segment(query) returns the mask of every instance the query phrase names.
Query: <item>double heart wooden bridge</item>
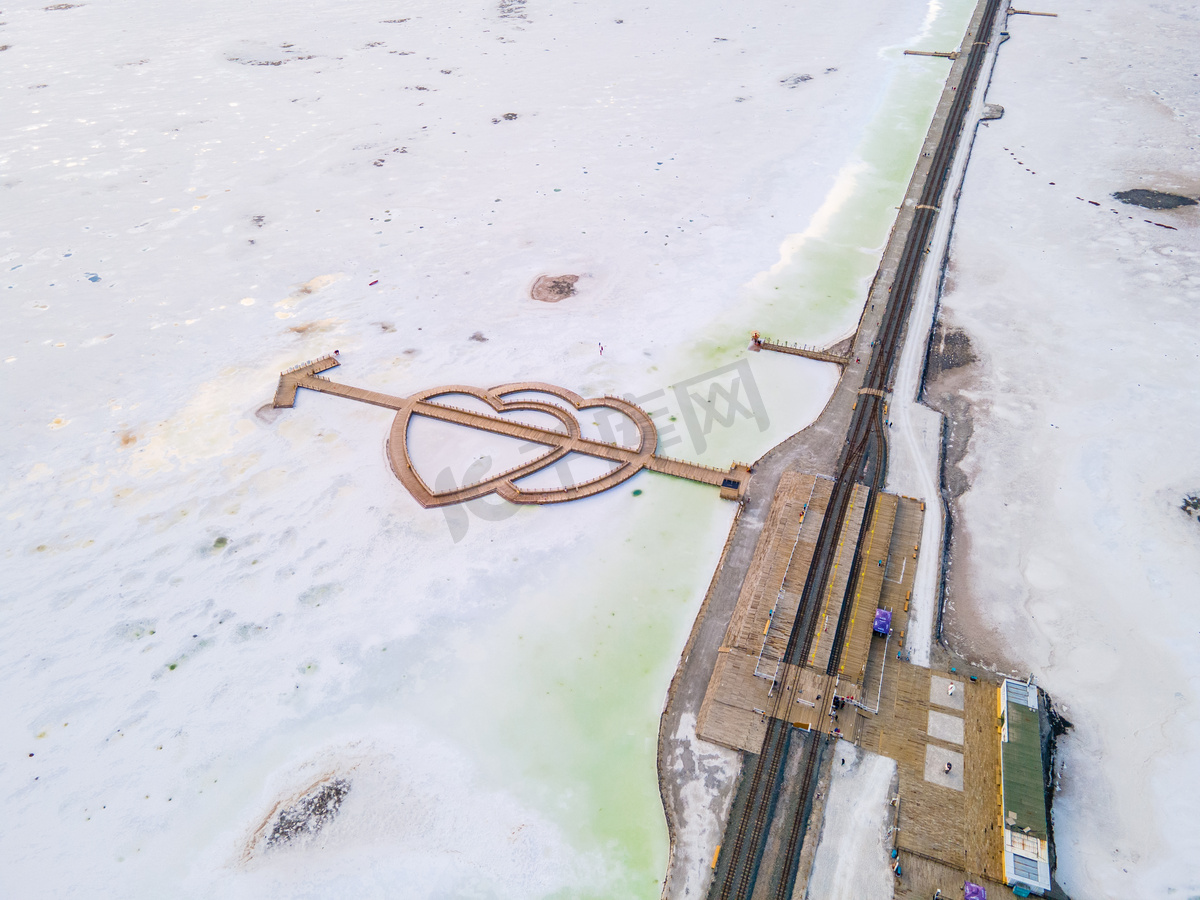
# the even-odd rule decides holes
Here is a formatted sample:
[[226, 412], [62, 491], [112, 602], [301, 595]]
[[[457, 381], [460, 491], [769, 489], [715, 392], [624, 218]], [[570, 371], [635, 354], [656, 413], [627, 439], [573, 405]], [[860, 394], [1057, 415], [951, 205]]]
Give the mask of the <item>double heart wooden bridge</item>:
[[[515, 504], [543, 504], [561, 502], [593, 495], [623, 483], [643, 469], [717, 486], [723, 499], [742, 500], [750, 472], [747, 466], [738, 463], [725, 470], [657, 455], [658, 433], [649, 415], [639, 407], [618, 397], [585, 398], [560, 387], [538, 382], [511, 383], [484, 390], [470, 386], [452, 385], [425, 390], [404, 398], [332, 382], [319, 374], [340, 364], [333, 354], [282, 372], [274, 400], [274, 408], [293, 408], [300, 387], [397, 410], [386, 447], [392, 470], [416, 500], [427, 508], [461, 503], [493, 493]], [[408, 452], [408, 428], [413, 416], [421, 416], [542, 445], [547, 451], [533, 459], [485, 480], [447, 491], [435, 491], [420, 477]], [[522, 488], [517, 482], [566, 457], [571, 452], [615, 463], [615, 468], [594, 479], [566, 487], [551, 489]], [[632, 420], [638, 435], [634, 447], [583, 437], [575, 412], [601, 408], [612, 410]], [[487, 405], [495, 414], [471, 410], [437, 401], [457, 395], [469, 396]], [[549, 415], [561, 424], [562, 430], [534, 425], [515, 417], [523, 412]], [[562, 404], [528, 398], [531, 393], [551, 396]]]

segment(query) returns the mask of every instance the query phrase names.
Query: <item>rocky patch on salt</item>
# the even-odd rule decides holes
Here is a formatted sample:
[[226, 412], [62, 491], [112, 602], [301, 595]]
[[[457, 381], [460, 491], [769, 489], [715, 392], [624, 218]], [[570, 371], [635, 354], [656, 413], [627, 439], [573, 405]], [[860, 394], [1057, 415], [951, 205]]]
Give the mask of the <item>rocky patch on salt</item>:
[[929, 346], [926, 374], [927, 378], [946, 371], [968, 365], [975, 362], [977, 358], [971, 347], [970, 337], [964, 330], [956, 328], [946, 328], [940, 319], [935, 326], [935, 331]]
[[1133, 189], [1126, 191], [1116, 192], [1111, 196], [1123, 203], [1156, 210], [1175, 209], [1180, 207], [1197, 205], [1197, 200], [1186, 196], [1146, 189]]
[[554, 276], [542, 275], [536, 280], [531, 290], [532, 299], [550, 303], [557, 302], [576, 293], [574, 285], [578, 282], [580, 275], [566, 275]]
[[1200, 522], [1200, 490], [1188, 493], [1184, 497], [1180, 507], [1188, 516]]
[[290, 805], [280, 809], [270, 823], [264, 843], [266, 848], [270, 848], [302, 842], [315, 836], [336, 817], [341, 806], [351, 787], [351, 782], [343, 778], [335, 778], [315, 787]]

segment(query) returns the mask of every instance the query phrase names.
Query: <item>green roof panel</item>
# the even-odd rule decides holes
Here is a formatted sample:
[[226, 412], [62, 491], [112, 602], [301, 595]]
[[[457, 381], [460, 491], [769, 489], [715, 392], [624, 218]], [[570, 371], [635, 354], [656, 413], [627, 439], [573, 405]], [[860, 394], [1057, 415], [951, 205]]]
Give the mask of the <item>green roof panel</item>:
[[1007, 706], [1008, 741], [1002, 744], [1003, 792], [1005, 823], [1011, 830], [1027, 833], [1044, 841], [1048, 839], [1048, 832], [1044, 792], [1039, 719], [1038, 712], [1023, 704], [1010, 702]]

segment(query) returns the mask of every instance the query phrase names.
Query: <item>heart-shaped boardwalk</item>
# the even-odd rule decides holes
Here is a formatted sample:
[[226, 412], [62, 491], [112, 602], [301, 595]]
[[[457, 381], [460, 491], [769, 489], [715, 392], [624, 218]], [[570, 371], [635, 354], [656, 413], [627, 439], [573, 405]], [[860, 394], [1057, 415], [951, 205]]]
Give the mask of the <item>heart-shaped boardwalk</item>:
[[[546, 504], [582, 498], [615, 487], [644, 469], [717, 486], [723, 499], [742, 500], [750, 472], [748, 467], [738, 463], [725, 470], [657, 455], [658, 433], [649, 415], [639, 407], [619, 397], [584, 398], [561, 387], [539, 382], [510, 383], [485, 390], [469, 386], [453, 385], [425, 390], [407, 397], [397, 397], [334, 382], [318, 374], [340, 364], [333, 354], [282, 372], [274, 401], [275, 408], [291, 408], [300, 387], [397, 410], [388, 441], [388, 455], [393, 471], [417, 501], [427, 508], [460, 503], [493, 493], [515, 504]], [[436, 492], [419, 476], [408, 450], [408, 428], [413, 416], [421, 416], [542, 445], [548, 450], [536, 458], [483, 481], [447, 491]], [[558, 462], [572, 452], [615, 463], [615, 468], [597, 478], [567, 487], [548, 489], [523, 489], [515, 482]], [[633, 421], [639, 435], [635, 446], [629, 447], [583, 437], [575, 412], [599, 408], [611, 409]], [[518, 410], [549, 415], [561, 423], [565, 431], [541, 427], [501, 416]], [[468, 395], [491, 407], [495, 415], [435, 402], [440, 395]], [[514, 397], [531, 392], [552, 396], [563, 404]]]

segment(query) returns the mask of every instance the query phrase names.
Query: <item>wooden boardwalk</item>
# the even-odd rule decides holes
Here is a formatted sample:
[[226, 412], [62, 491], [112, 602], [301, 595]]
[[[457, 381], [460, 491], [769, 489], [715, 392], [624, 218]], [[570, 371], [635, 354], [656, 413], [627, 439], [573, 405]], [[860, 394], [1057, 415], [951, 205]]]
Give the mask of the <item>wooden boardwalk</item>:
[[854, 717], [838, 721], [830, 717], [830, 700], [849, 692], [839, 686], [836, 678], [807, 667], [782, 664], [774, 681], [755, 675], [756, 657], [733, 648], [721, 648], [697, 722], [697, 734], [704, 740], [734, 749], [757, 753], [761, 750], [769, 718], [781, 719], [798, 728], [832, 734], [836, 728], [840, 737], [853, 739]]
[[[781, 481], [733, 613], [698, 718], [698, 733], [706, 740], [755, 753], [760, 748], [768, 715], [827, 732], [837, 727], [841, 736], [852, 740], [865, 713], [848, 710], [833, 720], [827, 702], [834, 695], [873, 707], [886, 667], [883, 654], [901, 649], [915, 567], [910, 565], [923, 514], [918, 501], [880, 493], [866, 534], [862, 535], [863, 558], [858, 568], [839, 672], [825, 681], [825, 673], [852, 569], [868, 495], [866, 486], [856, 486], [851, 508], [844, 522], [830, 586], [823, 597], [818, 635], [803, 668], [782, 662], [833, 485], [830, 480], [787, 471]], [[894, 609], [894, 634], [889, 640], [872, 635], [876, 607]]]
[[886, 638], [873, 635], [868, 643], [866, 660], [863, 672], [859, 679], [861, 686], [861, 701], [865, 706], [874, 708], [882, 689], [881, 680], [891, 674], [889, 670], [903, 654], [905, 635], [908, 625], [908, 611], [916, 569], [908, 549], [913, 546], [910, 542], [919, 537], [923, 514], [920, 502], [905, 498], [896, 498], [890, 545], [884, 568], [884, 574], [876, 607], [892, 612], [892, 634]]
[[766, 547], [760, 547], [763, 566], [754, 580], [747, 578], [742, 591], [749, 591], [747, 600], [738, 604], [728, 629], [725, 644], [760, 656], [759, 674], [771, 678], [774, 664], [782, 661], [789, 634], [797, 613], [801, 594], [832, 489], [832, 481], [811, 476], [799, 476], [780, 507], [777, 527], [773, 531]]
[[[887, 553], [895, 551], [892, 525], [901, 506], [915, 510], [920, 504], [885, 494], [879, 496], [872, 520], [874, 533], [862, 536], [865, 553], [880, 554], [874, 566], [860, 566], [841, 672], [828, 678], [825, 674], [840, 609], [847, 592], [868, 495], [866, 486], [856, 486], [850, 511], [843, 524], [830, 588], [823, 597], [821, 630], [804, 667], [782, 663], [787, 639], [796, 619], [802, 591], [833, 485], [828, 479], [788, 472], [783, 476], [746, 577], [698, 717], [697, 731], [705, 740], [752, 752], [759, 751], [769, 715], [830, 734], [836, 728], [842, 738], [853, 739], [859, 717], [851, 708], [835, 718], [830, 715], [829, 702], [834, 695], [864, 703], [862, 682], [869, 650], [876, 642], [883, 653], [884, 639], [872, 639], [873, 618], [889, 570]], [[915, 569], [897, 563], [896, 568], [910, 588]], [[905, 541], [912, 515], [902, 520]]]
[[785, 342], [775, 342], [764, 339], [752, 344], [751, 349], [756, 351], [762, 349], [799, 356], [820, 361], [833, 363], [844, 366], [850, 362], [850, 358], [822, 351], [800, 346], [792, 345]]
[[[294, 407], [297, 390], [303, 388], [396, 410], [387, 449], [394, 473], [423, 507], [437, 507], [460, 503], [493, 493], [513, 503], [540, 504], [566, 501], [594, 495], [624, 482], [643, 469], [716, 486], [724, 499], [742, 499], [749, 477], [749, 467], [737, 463], [727, 470], [657, 455], [658, 433], [649, 415], [629, 401], [611, 396], [588, 400], [563, 388], [539, 382], [510, 383], [485, 390], [463, 385], [448, 385], [401, 398], [339, 383], [317, 374], [340, 364], [334, 356], [328, 356], [282, 372], [274, 401], [275, 408]], [[448, 491], [436, 492], [419, 475], [408, 452], [408, 428], [413, 416], [421, 416], [501, 435], [544, 446], [546, 451], [525, 463], [480, 482]], [[609, 461], [615, 468], [596, 478], [567, 488], [523, 489], [518, 482], [573, 452]], [[584, 438], [574, 412], [601, 407], [615, 410], [630, 419], [639, 431], [635, 447]], [[435, 401], [437, 397], [453, 394], [473, 396], [496, 411], [496, 416]], [[513, 411], [541, 412], [559, 421], [561, 429], [538, 427], [498, 414]], [[548, 395], [560, 400], [561, 404], [516, 396], [529, 393]]]

